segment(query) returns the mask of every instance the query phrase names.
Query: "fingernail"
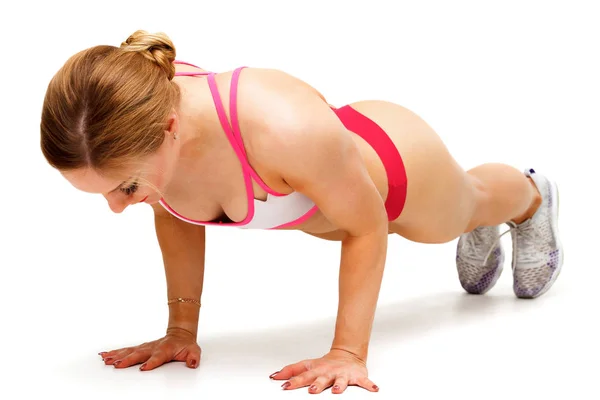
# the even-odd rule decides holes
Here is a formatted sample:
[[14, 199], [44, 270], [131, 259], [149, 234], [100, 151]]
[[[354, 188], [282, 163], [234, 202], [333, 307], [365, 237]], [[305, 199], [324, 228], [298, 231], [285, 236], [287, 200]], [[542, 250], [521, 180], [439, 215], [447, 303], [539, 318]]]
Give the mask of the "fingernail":
[[278, 372], [275, 372], [268, 377], [271, 379], [272, 379], [281, 371], [276, 371]]
[[290, 382], [285, 382], [282, 386], [283, 389], [287, 389], [291, 384]]
[[146, 365], [146, 363], [145, 363], [140, 366], [140, 370], [144, 371], [143, 370], [145, 369]]
[[373, 385], [372, 387], [374, 391], [375, 390], [378, 391], [379, 389], [377, 385]]
[[341, 388], [337, 385], [334, 385], [333, 388], [334, 391], [339, 391], [340, 389]]
[[114, 361], [113, 366], [116, 367], [121, 363], [121, 360], [115, 362]]
[[313, 385], [309, 387], [309, 390], [312, 391], [316, 391], [317, 389], [318, 388], [314, 385]]
[[196, 367], [196, 360], [191, 360], [190, 365], [193, 369], [194, 368]]
[[102, 356], [107, 353], [105, 352], [99, 352], [98, 355]]
[[103, 358], [103, 361], [108, 362], [112, 361], [114, 359], [111, 357], [107, 357], [109, 358]]

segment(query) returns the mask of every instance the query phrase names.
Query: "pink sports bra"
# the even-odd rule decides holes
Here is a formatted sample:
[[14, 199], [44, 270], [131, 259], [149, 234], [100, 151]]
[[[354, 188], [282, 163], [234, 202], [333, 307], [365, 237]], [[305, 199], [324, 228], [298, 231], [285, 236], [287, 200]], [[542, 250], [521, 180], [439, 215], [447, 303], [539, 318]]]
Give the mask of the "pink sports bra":
[[[286, 195], [276, 192], [267, 186], [248, 162], [245, 149], [239, 127], [237, 111], [237, 90], [240, 73], [246, 67], [241, 67], [234, 70], [231, 83], [230, 94], [230, 106], [231, 125], [229, 122], [215, 80], [215, 72], [177, 72], [174, 76], [194, 76], [203, 75], [207, 76], [209, 86], [221, 125], [241, 164], [245, 183], [248, 203], [248, 212], [246, 218], [240, 222], [224, 223], [220, 222], [198, 221], [187, 218], [178, 213], [162, 199], [159, 202], [166, 210], [176, 217], [186, 222], [199, 225], [233, 226], [248, 229], [274, 229], [288, 227], [302, 223], [318, 210], [313, 201], [301, 193], [295, 192]], [[267, 193], [267, 201], [255, 200], [253, 191], [252, 180], [256, 181]], [[175, 61], [176, 64], [184, 64], [199, 68], [187, 62]]]

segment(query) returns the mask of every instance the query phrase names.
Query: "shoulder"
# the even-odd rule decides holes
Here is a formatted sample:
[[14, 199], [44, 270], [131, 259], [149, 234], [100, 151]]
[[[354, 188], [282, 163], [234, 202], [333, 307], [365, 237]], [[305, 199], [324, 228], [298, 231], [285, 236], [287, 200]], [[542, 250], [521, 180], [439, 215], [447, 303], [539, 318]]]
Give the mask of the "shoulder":
[[327, 219], [339, 229], [353, 235], [363, 235], [388, 224], [382, 199], [369, 174], [360, 151], [352, 133], [347, 130], [336, 114], [318, 92], [297, 78], [280, 71], [262, 72], [256, 71], [257, 77], [249, 76], [247, 87], [240, 84], [240, 121], [243, 114], [246, 132], [256, 146], [252, 148], [253, 154], [271, 175], [283, 181], [295, 191], [302, 193], [312, 200]]
[[305, 81], [287, 72], [277, 69], [255, 68], [245, 68], [241, 73], [238, 89], [238, 100], [243, 108], [240, 112], [247, 110], [245, 117], [250, 121], [255, 120], [279, 124], [284, 124], [292, 122], [297, 126], [299, 118], [308, 123], [313, 118], [307, 118], [311, 112], [325, 112], [331, 115], [331, 109], [324, 96], [314, 87]]
[[331, 107], [315, 89], [301, 80], [285, 72], [276, 70], [250, 70], [244, 83], [240, 80], [238, 99], [238, 113], [243, 134], [249, 139], [247, 148], [253, 159], [257, 160], [265, 174], [285, 183], [294, 190], [302, 192], [309, 186], [314, 186], [312, 192], [334, 182], [345, 185], [365, 165], [352, 134], [347, 130]]
[[273, 69], [248, 68], [241, 75], [238, 90], [238, 112], [242, 133], [249, 135], [252, 154], [261, 159], [275, 160], [281, 157], [287, 157], [293, 154], [311, 154], [315, 152], [326, 152], [350, 139], [347, 131], [322, 94], [308, 83], [284, 71]]

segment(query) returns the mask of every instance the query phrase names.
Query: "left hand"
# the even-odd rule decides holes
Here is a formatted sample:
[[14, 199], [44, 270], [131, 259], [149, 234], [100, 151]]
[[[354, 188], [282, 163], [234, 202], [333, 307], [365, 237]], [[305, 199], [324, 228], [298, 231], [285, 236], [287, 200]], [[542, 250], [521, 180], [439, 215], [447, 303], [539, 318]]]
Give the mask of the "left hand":
[[310, 359], [286, 366], [282, 370], [271, 375], [270, 378], [276, 380], [287, 380], [282, 386], [283, 389], [288, 390], [309, 386], [309, 393], [315, 394], [320, 393], [329, 387], [333, 386], [332, 391], [335, 394], [340, 394], [350, 385], [355, 386], [359, 386], [372, 392], [376, 392], [380, 389], [368, 378], [368, 372], [364, 361], [350, 353], [340, 350], [332, 349], [329, 353], [320, 358], [314, 359]]

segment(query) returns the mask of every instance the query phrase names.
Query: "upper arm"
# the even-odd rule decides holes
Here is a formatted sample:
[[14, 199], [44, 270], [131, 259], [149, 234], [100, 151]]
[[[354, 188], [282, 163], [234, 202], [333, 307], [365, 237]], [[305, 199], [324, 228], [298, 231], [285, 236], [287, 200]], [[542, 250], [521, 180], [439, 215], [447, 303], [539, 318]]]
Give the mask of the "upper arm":
[[[186, 222], [174, 216], [158, 203], [150, 205], [153, 208], [156, 228], [163, 227], [169, 227], [175, 230], [171, 230], [171, 234], [176, 232], [179, 236], [184, 234], [196, 236], [205, 230], [205, 225], [198, 225]], [[174, 240], [178, 240], [176, 237]]]
[[205, 226], [192, 224], [181, 220], [177, 218], [164, 209], [159, 203], [151, 205], [154, 211], [155, 229], [161, 250], [163, 254], [172, 252], [181, 253], [186, 252], [191, 253], [195, 253], [199, 250], [203, 251], [205, 239]]
[[[251, 114], [247, 117], [256, 120], [248, 126], [257, 131], [246, 133], [260, 135], [260, 146], [254, 147], [254, 158], [260, 158], [263, 165], [287, 183], [290, 187], [312, 199], [321, 211], [334, 225], [352, 235], [358, 236], [371, 232], [385, 224], [387, 230], [387, 217], [383, 200], [371, 179], [359, 149], [350, 132], [346, 129], [329, 107], [313, 91], [293, 83], [294, 77], [288, 85], [266, 80], [260, 87], [260, 101], [253, 102]], [[276, 79], [286, 80], [285, 75]]]
[[161, 204], [157, 202], [158, 203], [151, 204], [151, 206], [153, 210], [155, 218], [158, 217], [173, 217], [173, 215], [166, 210]]

